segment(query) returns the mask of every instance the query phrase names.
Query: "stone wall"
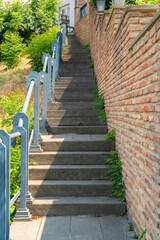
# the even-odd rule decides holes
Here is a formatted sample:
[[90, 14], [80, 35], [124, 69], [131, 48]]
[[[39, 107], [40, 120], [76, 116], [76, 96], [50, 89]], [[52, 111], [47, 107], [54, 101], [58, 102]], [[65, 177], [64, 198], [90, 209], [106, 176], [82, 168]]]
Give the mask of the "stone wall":
[[151, 6], [116, 6], [110, 11], [106, 11], [102, 14], [97, 13], [95, 9], [88, 4], [88, 15], [80, 20], [79, 15], [79, 8], [76, 8], [75, 15], [76, 22], [75, 29], [75, 34], [82, 44], [90, 43], [91, 53], [98, 84], [99, 91], [104, 94], [105, 102], [105, 108], [107, 115], [109, 131], [116, 128], [116, 147], [118, 151], [120, 160], [122, 161], [123, 175], [126, 187], [126, 196], [128, 212], [138, 233], [140, 227], [147, 230], [146, 236], [147, 240], [156, 240], [160, 239], [160, 12], [157, 5]]

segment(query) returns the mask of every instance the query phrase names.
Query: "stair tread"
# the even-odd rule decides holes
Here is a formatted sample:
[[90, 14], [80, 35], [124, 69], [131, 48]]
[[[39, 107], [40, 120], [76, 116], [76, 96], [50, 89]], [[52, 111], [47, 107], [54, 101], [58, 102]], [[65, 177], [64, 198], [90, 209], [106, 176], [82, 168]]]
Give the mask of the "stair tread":
[[124, 202], [120, 202], [117, 198], [111, 197], [52, 197], [38, 197], [40, 198], [35, 198], [33, 204], [47, 205], [50, 204], [50, 205], [52, 204], [56, 205], [63, 204], [117, 204], [122, 205], [126, 204]]
[[[102, 169], [106, 168], [106, 169], [108, 168], [104, 165], [39, 165], [35, 166], [29, 166], [30, 171], [32, 169], [42, 169], [46, 170], [46, 169], [50, 170], [55, 169]], [[109, 165], [108, 167], [110, 167]]]
[[74, 140], [74, 142], [78, 141], [76, 142], [83, 141], [107, 141], [105, 140], [104, 140], [105, 134], [59, 134], [55, 135], [42, 135], [42, 141], [45, 141], [50, 142], [54, 141], [65, 142], [63, 141], [73, 142]]
[[75, 186], [79, 185], [88, 186], [88, 185], [92, 186], [101, 185], [112, 186], [112, 183], [110, 181], [104, 180], [29, 180], [29, 185], [46, 185], [57, 186], [57, 185], [61, 186], [65, 186], [72, 185], [70, 186], [77, 185]]
[[98, 152], [86, 152], [88, 151], [84, 152], [83, 151], [71, 152], [63, 152], [57, 151], [59, 152], [53, 151], [48, 151], [46, 152], [39, 153], [33, 152], [31, 152], [30, 155], [58, 155], [56, 154], [61, 155], [71, 154], [74, 155], [80, 154], [84, 155], [82, 154], [87, 155], [98, 154], [100, 155], [103, 154], [101, 155], [106, 154], [110, 152], [102, 152], [104, 151], [100, 152], [96, 151]]

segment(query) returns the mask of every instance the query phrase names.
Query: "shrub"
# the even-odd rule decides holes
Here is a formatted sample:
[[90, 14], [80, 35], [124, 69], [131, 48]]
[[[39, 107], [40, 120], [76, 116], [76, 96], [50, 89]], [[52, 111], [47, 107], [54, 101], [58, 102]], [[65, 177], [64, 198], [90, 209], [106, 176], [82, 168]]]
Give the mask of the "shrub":
[[22, 37], [27, 42], [32, 34], [36, 31], [38, 30], [42, 32], [44, 32], [51, 27], [56, 23], [57, 10], [60, 2], [59, 0], [34, 0], [24, 3], [20, 0], [8, 1], [4, 3], [0, 0], [0, 44], [4, 39], [4, 34], [9, 33], [9, 32], [16, 33]]
[[59, 31], [59, 27], [54, 27], [44, 33], [40, 35], [34, 35], [31, 40], [30, 45], [29, 43], [27, 50], [26, 48], [26, 52], [28, 55], [29, 60], [30, 58], [30, 63], [32, 67], [33, 70], [38, 71], [42, 70], [42, 58], [43, 54], [48, 53], [52, 54], [51, 49], [52, 42], [53, 42], [57, 40], [57, 32]]
[[4, 61], [8, 67], [9, 68], [15, 68], [13, 67], [17, 66], [21, 59], [22, 52], [23, 48], [24, 50], [25, 44], [22, 43], [23, 39], [21, 37], [14, 33], [9, 33], [5, 35], [4, 39], [5, 39], [3, 43], [1, 45], [1, 49], [2, 57]]

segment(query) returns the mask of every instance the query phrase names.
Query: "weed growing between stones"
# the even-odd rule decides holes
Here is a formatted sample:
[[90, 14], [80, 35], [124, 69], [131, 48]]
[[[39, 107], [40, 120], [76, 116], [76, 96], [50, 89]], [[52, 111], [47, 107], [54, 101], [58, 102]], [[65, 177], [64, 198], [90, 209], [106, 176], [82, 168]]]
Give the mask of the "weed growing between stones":
[[119, 160], [117, 151], [111, 151], [110, 154], [110, 158], [107, 158], [105, 161], [108, 166], [108, 164], [111, 165], [113, 168], [110, 170], [106, 171], [107, 176], [108, 174], [111, 175], [111, 180], [113, 185], [115, 189], [113, 191], [112, 189], [113, 195], [113, 196], [117, 197], [121, 202], [124, 202], [125, 200], [125, 187], [124, 182], [122, 176], [122, 172], [121, 161]]

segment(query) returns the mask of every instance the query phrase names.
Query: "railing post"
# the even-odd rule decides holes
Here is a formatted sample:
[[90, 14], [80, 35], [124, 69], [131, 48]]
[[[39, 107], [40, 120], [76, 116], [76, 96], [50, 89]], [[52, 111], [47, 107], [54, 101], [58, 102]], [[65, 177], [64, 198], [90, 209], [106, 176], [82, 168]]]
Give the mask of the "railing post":
[[42, 152], [42, 150], [38, 142], [39, 138], [39, 126], [40, 104], [40, 77], [39, 73], [35, 72], [31, 72], [28, 77], [27, 80], [27, 89], [28, 91], [31, 81], [35, 81], [34, 96], [34, 130], [33, 143], [30, 150], [32, 152]]
[[61, 32], [58, 32], [57, 35], [58, 42], [60, 46], [60, 48], [59, 53], [60, 51], [59, 60], [61, 63], [62, 59], [62, 48], [63, 40], [63, 36]]
[[[27, 180], [28, 157], [28, 145], [27, 132], [25, 128], [17, 126], [18, 127], [14, 127], [11, 132], [12, 133], [20, 132], [21, 134], [21, 188], [20, 203], [20, 207], [17, 211], [15, 216], [14, 221], [20, 221], [18, 220], [28, 221], [31, 219], [31, 215], [29, 211], [26, 206], [26, 201], [27, 185], [26, 178]], [[14, 144], [13, 145], [14, 147]]]
[[42, 71], [38, 74], [40, 74], [40, 82], [44, 83], [43, 84], [43, 93], [42, 108], [42, 117], [41, 132], [43, 134], [47, 134], [46, 127], [47, 111], [47, 94], [48, 78], [50, 77], [49, 74], [43, 71]]
[[[3, 143], [6, 147], [6, 202], [5, 206], [6, 210], [6, 216], [5, 220], [6, 230], [6, 239], [9, 240], [10, 238], [10, 144], [11, 146], [10, 141], [10, 135], [4, 130], [0, 130], [0, 138], [1, 138]], [[0, 223], [1, 225], [1, 221]]]
[[[48, 74], [48, 78], [47, 85], [48, 85], [47, 88], [47, 97], [48, 97], [47, 101], [49, 102], [53, 101], [51, 99], [51, 58], [50, 54], [46, 53], [45, 53], [42, 58], [42, 62], [44, 65], [43, 72], [47, 72]], [[45, 61], [46, 57], [48, 59], [47, 63], [48, 61], [47, 67], [47, 71], [46, 70]]]
[[0, 201], [0, 240], [5, 240], [6, 238], [6, 176], [7, 178], [6, 169], [6, 147], [1, 141], [0, 143], [0, 188], [1, 192]]
[[[27, 133], [27, 150], [28, 148], [27, 157], [27, 168], [26, 185], [26, 196], [27, 200], [26, 200], [28, 204], [31, 204], [33, 202], [33, 198], [30, 192], [29, 191], [28, 185], [29, 175], [28, 167], [29, 161], [29, 120], [28, 116], [24, 113], [17, 113], [13, 118], [13, 127], [19, 126], [18, 125], [20, 118], [23, 122], [23, 127], [26, 129]], [[11, 142], [12, 146], [15, 147], [16, 147], [16, 139], [12, 139]]]
[[[52, 78], [52, 85], [53, 83], [53, 76], [54, 78], [53, 74], [55, 74], [55, 82], [59, 81], [58, 80], [59, 73], [59, 69], [60, 59], [59, 61], [60, 55], [60, 44], [56, 42], [53, 42], [52, 45], [52, 53], [53, 51], [51, 63], [53, 67], [53, 63], [55, 66], [53, 69]], [[52, 95], [53, 97], [53, 93], [52, 91]], [[55, 65], [54, 63], [55, 61]]]

